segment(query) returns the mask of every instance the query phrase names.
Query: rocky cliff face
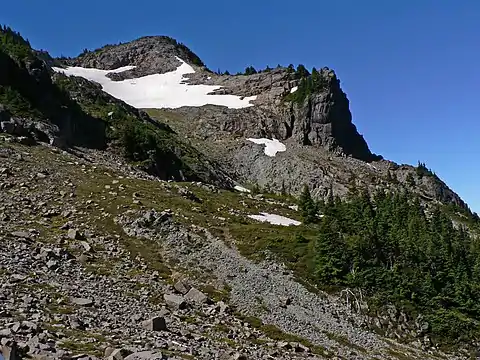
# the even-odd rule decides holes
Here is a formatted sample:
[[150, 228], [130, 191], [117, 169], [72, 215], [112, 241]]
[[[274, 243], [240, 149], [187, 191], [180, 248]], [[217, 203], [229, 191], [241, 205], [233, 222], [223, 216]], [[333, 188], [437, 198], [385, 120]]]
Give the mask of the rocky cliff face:
[[287, 102], [288, 112], [284, 114], [287, 131], [299, 143], [303, 145], [317, 146], [322, 147], [336, 154], [348, 155], [366, 161], [379, 160], [380, 157], [373, 155], [363, 137], [358, 132], [352, 121], [352, 116], [349, 109], [349, 102], [346, 95], [340, 87], [340, 83], [333, 71], [326, 70], [320, 73], [327, 83], [323, 90], [316, 93], [308, 94], [304, 100], [299, 102]]
[[173, 71], [181, 64], [177, 56], [194, 67], [196, 73], [188, 76], [187, 83], [194, 85], [204, 84], [222, 86], [214, 94], [232, 94], [244, 96], [258, 96], [255, 106], [259, 108], [253, 118], [248, 110], [235, 118], [236, 124], [231, 121], [222, 127], [242, 128], [251, 133], [255, 132], [259, 129], [266, 136], [279, 138], [284, 140], [293, 137], [298, 144], [324, 148], [335, 153], [349, 155], [367, 161], [375, 159], [363, 138], [353, 124], [347, 97], [340, 87], [339, 81], [333, 71], [327, 69], [320, 73], [328, 84], [323, 91], [311, 94], [304, 102], [294, 104], [284, 99], [292, 89], [299, 84], [299, 79], [285, 68], [279, 68], [257, 74], [232, 76], [215, 74], [205, 68], [198, 56], [172, 39], [165, 37], [145, 37], [130, 43], [106, 47], [82, 54], [78, 58], [65, 60], [65, 65], [111, 70], [126, 66], [135, 66], [133, 70], [107, 75], [114, 80], [120, 80]]

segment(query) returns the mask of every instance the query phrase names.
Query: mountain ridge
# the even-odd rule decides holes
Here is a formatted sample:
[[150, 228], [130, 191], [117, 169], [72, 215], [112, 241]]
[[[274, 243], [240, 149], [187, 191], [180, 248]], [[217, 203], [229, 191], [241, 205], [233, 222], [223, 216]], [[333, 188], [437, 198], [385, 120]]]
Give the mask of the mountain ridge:
[[[301, 64], [296, 70], [292, 67], [272, 69], [249, 75], [219, 75], [204, 69], [203, 62], [199, 61], [203, 67], [197, 67], [194, 63], [195, 72], [186, 76], [186, 83], [191, 85], [210, 84], [221, 87], [211, 93], [226, 95], [235, 93], [244, 96], [256, 94], [255, 104], [252, 108], [230, 113], [229, 109], [204, 113], [223, 129], [230, 129], [230, 135], [238, 136], [240, 128], [244, 137], [250, 136], [275, 137], [282, 140], [293, 138], [296, 144], [319, 147], [336, 156], [350, 156], [369, 161], [377, 161], [383, 158], [371, 153], [366, 142], [356, 129], [349, 108], [348, 99], [340, 87], [340, 83], [333, 70], [323, 68], [311, 74]], [[172, 38], [163, 36], [146, 36], [130, 42], [117, 45], [108, 45], [73, 59], [54, 59], [56, 65], [67, 65], [72, 64], [90, 66], [95, 63], [104, 68], [113, 68], [119, 65], [131, 65], [135, 63], [131, 54], [140, 54], [141, 59], [149, 59], [140, 71], [141, 77], [156, 72], [161, 64], [167, 64], [167, 70], [179, 66], [177, 55], [190, 54], [189, 50]], [[331, 187], [336, 188], [336, 193], [342, 196], [349, 192], [345, 187], [346, 179], [342, 180], [343, 184], [325, 183], [318, 190], [314, 180], [318, 175], [304, 175], [303, 171], [299, 176], [304, 179], [299, 183], [286, 186], [293, 192], [298, 194], [304, 184], [310, 185], [316, 195], [323, 194], [325, 197]], [[429, 197], [442, 201], [451, 201], [461, 207], [469, 209], [463, 200], [446, 187], [444, 183], [429, 185]], [[231, 171], [248, 182], [258, 183], [262, 186], [269, 182], [274, 183], [273, 190], [279, 191], [282, 184], [290, 182], [282, 176], [277, 182], [268, 175], [259, 179], [234, 167]], [[129, 73], [140, 70], [135, 69], [117, 74], [107, 74], [114, 82], [124, 80], [124, 76], [131, 77], [139, 73]], [[188, 110], [181, 110], [182, 116], [196, 116], [196, 108], [187, 108]], [[159, 63], [155, 59], [165, 46], [167, 50]], [[51, 59], [47, 53], [38, 54], [48, 63]], [[201, 135], [215, 139], [215, 133], [206, 134]], [[392, 169], [398, 168], [396, 164], [390, 162]], [[200, 59], [193, 52], [193, 59]], [[230, 115], [224, 119], [225, 111]], [[189, 134], [179, 134], [185, 137]], [[169, 119], [160, 119], [161, 122]], [[245, 116], [240, 113], [247, 112]]]

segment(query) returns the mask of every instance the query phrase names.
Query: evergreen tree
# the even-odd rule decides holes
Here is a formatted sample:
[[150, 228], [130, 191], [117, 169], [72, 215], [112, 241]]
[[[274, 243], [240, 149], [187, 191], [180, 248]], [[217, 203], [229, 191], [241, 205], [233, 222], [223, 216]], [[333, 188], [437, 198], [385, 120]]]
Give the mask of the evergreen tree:
[[313, 223], [317, 221], [318, 210], [317, 206], [315, 202], [311, 196], [310, 191], [307, 185], [305, 185], [299, 200], [299, 208], [301, 212], [303, 220], [305, 224]]
[[346, 274], [346, 265], [344, 260], [345, 251], [345, 247], [341, 237], [340, 228], [337, 220], [330, 217], [325, 217], [321, 223], [318, 236], [315, 241], [314, 252], [315, 250], [315, 277], [321, 284], [328, 285], [340, 284], [344, 275]]
[[256, 69], [252, 66], [250, 66], [245, 69], [245, 73], [243, 74], [248, 75], [252, 75], [257, 73]]
[[287, 192], [284, 180], [282, 180], [281, 189], [281, 194], [282, 196], [286, 196], [287, 194]]
[[319, 73], [315, 67], [313, 67], [312, 71], [312, 75], [311, 75], [314, 86], [315, 87], [319, 86], [319, 85], [321, 82], [321, 77]]
[[310, 75], [308, 71], [303, 64], [299, 64], [297, 67], [296, 72], [296, 77], [299, 79], [305, 78], [309, 76]]

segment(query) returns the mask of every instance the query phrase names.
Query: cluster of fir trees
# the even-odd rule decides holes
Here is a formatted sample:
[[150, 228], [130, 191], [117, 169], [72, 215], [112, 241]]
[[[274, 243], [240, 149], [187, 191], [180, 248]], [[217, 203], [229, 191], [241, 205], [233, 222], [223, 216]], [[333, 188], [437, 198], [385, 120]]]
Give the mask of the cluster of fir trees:
[[0, 51], [2, 51], [14, 59], [18, 61], [23, 61], [33, 57], [32, 50], [29, 41], [23, 38], [20, 33], [13, 30], [9, 27], [4, 25], [0, 25]]
[[286, 100], [299, 103], [304, 101], [310, 94], [324, 90], [328, 87], [328, 81], [314, 66], [311, 73], [306, 69], [304, 65], [298, 65], [295, 71], [292, 64], [287, 68], [291, 73], [294, 78], [300, 80], [297, 91], [287, 95]]
[[[425, 316], [429, 324], [428, 332], [438, 340], [452, 342], [463, 340], [468, 341], [480, 335], [480, 244], [462, 227], [455, 228], [449, 217], [438, 208], [427, 214], [416, 196], [407, 193], [387, 194], [381, 191], [372, 198], [366, 193], [357, 193], [344, 201], [330, 196], [325, 203], [315, 203], [306, 189], [303, 193], [299, 205], [304, 221], [317, 229], [317, 236], [309, 244], [308, 275], [321, 287], [348, 287], [362, 289], [369, 297], [371, 304], [379, 306], [392, 303], [405, 310], [414, 318], [419, 312]], [[324, 216], [320, 219], [317, 215], [320, 210]]]

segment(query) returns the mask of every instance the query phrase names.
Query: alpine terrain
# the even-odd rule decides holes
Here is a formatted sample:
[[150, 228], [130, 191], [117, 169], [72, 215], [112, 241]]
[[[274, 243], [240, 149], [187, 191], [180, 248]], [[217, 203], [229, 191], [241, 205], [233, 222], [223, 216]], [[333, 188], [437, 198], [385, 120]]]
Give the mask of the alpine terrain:
[[152, 36], [83, 53], [75, 58], [52, 58], [47, 52], [33, 50], [27, 40], [7, 26], [0, 29], [0, 239], [0, 346], [5, 359], [266, 359], [471, 359], [480, 351], [480, 268], [479, 217], [425, 164], [397, 164], [373, 153], [352, 121], [349, 102], [333, 69], [322, 67], [307, 69], [301, 64], [257, 70], [250, 66], [238, 74], [212, 72], [197, 55], [171, 37]]

